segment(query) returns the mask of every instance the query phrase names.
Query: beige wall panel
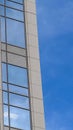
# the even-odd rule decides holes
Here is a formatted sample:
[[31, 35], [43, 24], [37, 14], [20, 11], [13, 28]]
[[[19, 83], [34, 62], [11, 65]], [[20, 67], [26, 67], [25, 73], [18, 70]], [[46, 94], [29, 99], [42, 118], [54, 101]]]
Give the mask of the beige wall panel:
[[30, 85], [32, 90], [31, 97], [33, 97], [37, 98], [42, 99], [42, 93], [41, 86], [36, 85], [32, 84]]
[[38, 48], [32, 46], [28, 46], [28, 52], [27, 52], [29, 57], [37, 59], [39, 59], [39, 52]]
[[8, 127], [4, 127], [4, 130], [9, 130], [9, 128]]
[[8, 54], [8, 63], [13, 64], [19, 66], [27, 68], [26, 67], [26, 58], [21, 56], [16, 55], [9, 53]]
[[21, 48], [8, 45], [7, 46], [7, 51], [10, 52], [14, 53], [19, 55], [26, 56], [26, 50]]
[[4, 51], [2, 51], [2, 62], [6, 62], [6, 52]]
[[35, 25], [33, 24], [37, 25], [36, 16], [35, 14], [29, 13], [27, 12], [26, 16], [26, 20], [28, 24], [32, 24]]
[[34, 122], [33, 126], [38, 127], [42, 129], [42, 128], [45, 129], [44, 119], [44, 115], [39, 113], [32, 112], [34, 116]]
[[44, 130], [46, 129], [35, 127], [35, 130]]
[[27, 45], [35, 47], [39, 48], [38, 47], [38, 37], [30, 34], [27, 34]]
[[2, 43], [1, 45], [1, 49], [6, 51], [6, 44]]
[[27, 28], [26, 33], [29, 34], [36, 36], [37, 36], [37, 29], [36, 25], [32, 24], [27, 24], [26, 27]]
[[31, 0], [25, 0], [25, 11], [33, 13], [36, 13], [35, 2], [34, 2]]
[[31, 109], [32, 107], [31, 111], [36, 112], [42, 114], [44, 114], [43, 105], [43, 103], [41, 99], [33, 98], [31, 98]]
[[41, 82], [40, 73], [38, 72], [31, 71], [31, 83], [37, 85], [41, 85]]
[[30, 58], [30, 62], [29, 67], [32, 71], [35, 71], [40, 72], [40, 62], [39, 64], [40, 61], [38, 59]]

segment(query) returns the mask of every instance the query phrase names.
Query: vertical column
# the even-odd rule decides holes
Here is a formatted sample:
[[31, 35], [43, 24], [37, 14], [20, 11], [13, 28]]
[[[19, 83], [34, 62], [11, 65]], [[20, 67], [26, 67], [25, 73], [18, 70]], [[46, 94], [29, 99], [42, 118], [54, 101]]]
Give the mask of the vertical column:
[[3, 109], [2, 96], [2, 77], [1, 79], [2, 75], [1, 64], [1, 41], [0, 43], [0, 130], [3, 130]]
[[26, 0], [24, 1], [25, 7], [25, 16], [26, 30], [26, 34], [27, 50], [28, 62], [29, 78], [30, 94], [31, 105], [31, 109], [32, 125], [32, 130], [45, 130], [44, 117], [43, 103], [41, 82], [40, 67], [40, 62], [38, 48], [38, 40], [37, 29], [36, 14], [35, 0]]

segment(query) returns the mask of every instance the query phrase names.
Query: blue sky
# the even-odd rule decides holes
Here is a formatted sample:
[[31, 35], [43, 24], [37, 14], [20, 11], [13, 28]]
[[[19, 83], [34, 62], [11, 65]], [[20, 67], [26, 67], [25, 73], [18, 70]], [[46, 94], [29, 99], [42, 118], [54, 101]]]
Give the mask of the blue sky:
[[37, 0], [37, 8], [38, 24], [39, 40], [40, 54], [41, 64], [42, 82], [44, 99], [45, 114], [46, 126], [46, 130], [73, 130], [73, 0]]

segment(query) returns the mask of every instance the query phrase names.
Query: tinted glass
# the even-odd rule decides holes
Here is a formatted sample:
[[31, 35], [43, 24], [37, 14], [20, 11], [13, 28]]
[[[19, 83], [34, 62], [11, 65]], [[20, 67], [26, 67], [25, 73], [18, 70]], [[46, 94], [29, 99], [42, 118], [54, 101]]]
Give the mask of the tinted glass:
[[23, 10], [23, 5], [18, 4], [13, 2], [7, 1], [6, 4], [7, 6], [17, 9]]
[[11, 94], [10, 92], [9, 96], [10, 102], [11, 105], [16, 106], [23, 108], [25, 108], [29, 109], [29, 99], [23, 96], [15, 95], [17, 94]]
[[28, 86], [27, 75], [27, 70], [23, 68], [18, 67], [16, 66], [8, 65], [8, 75], [9, 79], [8, 77], [9, 83], [11, 83], [22, 86], [27, 87]]
[[3, 90], [6, 90], [7, 92], [7, 84], [5, 83], [3, 83]]
[[23, 12], [12, 9], [8, 8], [6, 8], [6, 16], [17, 20], [23, 21], [24, 20], [23, 17]]
[[29, 111], [23, 110], [18, 108], [10, 107], [10, 126], [13, 127], [18, 128], [24, 130], [30, 130], [31, 129], [30, 126], [30, 115]]
[[0, 6], [0, 15], [3, 15], [4, 17], [4, 6]]
[[5, 20], [2, 16], [1, 19], [1, 39], [0, 40], [3, 42], [5, 42]]
[[8, 106], [6, 105], [4, 105], [4, 125], [9, 125], [8, 120]]
[[7, 80], [6, 68], [6, 64], [3, 63], [2, 66], [2, 80], [6, 82]]
[[3, 103], [8, 104], [8, 93], [7, 92], [3, 92]]
[[8, 19], [7, 20], [7, 41], [9, 44], [21, 47], [25, 47], [24, 34], [24, 23], [19, 22], [14, 20]]
[[11, 92], [18, 93], [19, 94], [28, 96], [28, 89], [22, 88], [23, 87], [18, 87], [13, 85], [9, 85], [9, 91]]
[[4, 4], [4, 0], [0, 0], [0, 4]]
[[10, 0], [16, 2], [17, 2], [22, 4], [23, 2], [23, 0]]

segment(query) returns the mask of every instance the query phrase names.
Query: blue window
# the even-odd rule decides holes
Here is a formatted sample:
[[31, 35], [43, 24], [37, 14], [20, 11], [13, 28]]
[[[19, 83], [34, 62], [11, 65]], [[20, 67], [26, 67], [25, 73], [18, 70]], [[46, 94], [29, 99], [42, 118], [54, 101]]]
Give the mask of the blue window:
[[9, 44], [21, 47], [25, 48], [25, 44], [24, 33], [24, 23], [17, 21], [9, 19], [6, 19], [7, 23], [7, 43], [9, 43]]
[[31, 129], [30, 124], [30, 112], [26, 110], [24, 110], [14, 107], [10, 107], [10, 126], [13, 127], [18, 128], [24, 130], [30, 130]]
[[19, 67], [11, 65], [8, 65], [8, 82], [14, 84], [19, 85], [24, 87], [28, 87], [28, 83], [27, 74], [27, 69], [26, 69]]

